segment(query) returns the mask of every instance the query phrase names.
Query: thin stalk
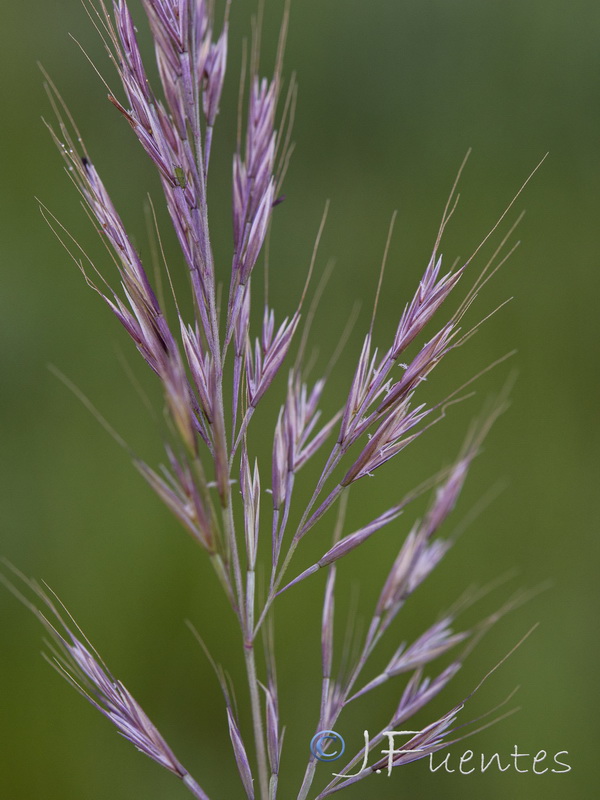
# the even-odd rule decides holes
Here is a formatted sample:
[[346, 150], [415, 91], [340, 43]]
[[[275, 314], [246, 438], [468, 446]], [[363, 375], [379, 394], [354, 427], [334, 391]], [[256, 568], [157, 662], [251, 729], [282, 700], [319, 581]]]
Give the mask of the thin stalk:
[[[323, 470], [316, 487], [299, 523], [279, 573], [272, 582], [275, 592], [281, 583], [284, 574], [288, 567], [292, 557], [298, 544], [301, 539], [314, 523], [307, 527], [311, 521], [310, 514], [315, 505], [317, 500], [323, 489], [325, 483], [341, 459], [341, 454], [339, 450], [339, 446], [336, 444]], [[345, 487], [339, 485], [330, 493], [339, 496]]]
[[252, 715], [260, 792], [262, 800], [269, 800], [269, 773], [267, 765], [264, 730], [261, 711], [258, 682], [256, 668], [254, 641], [245, 643], [245, 660], [250, 692]]
[[306, 769], [302, 785], [299, 793], [296, 800], [306, 800], [309, 791], [313, 782], [317, 764], [317, 760], [313, 757], [310, 761]]
[[213, 553], [210, 557], [214, 569], [220, 582], [231, 605], [238, 618], [242, 621], [242, 617], [241, 614], [242, 610], [239, 606], [238, 602], [235, 597], [228, 572], [221, 556], [217, 553]]
[[254, 563], [248, 563], [246, 575], [245, 632], [244, 630], [244, 638], [245, 660], [250, 692], [256, 754], [258, 770], [259, 784], [262, 800], [270, 800], [270, 785], [266, 754], [264, 729], [260, 703], [259, 688], [256, 669], [255, 650], [255, 642], [253, 633], [256, 585]]
[[[226, 504], [222, 508], [222, 513], [226, 537], [229, 543], [231, 548], [233, 571], [239, 606], [241, 614], [240, 619], [243, 629], [247, 628], [247, 612], [244, 594], [240, 560], [236, 536], [230, 493]], [[246, 637], [245, 630], [243, 635]]]
[[181, 779], [186, 787], [193, 795], [198, 800], [209, 800], [208, 796], [202, 789], [192, 776], [188, 773]]
[[[379, 618], [375, 617], [368, 631], [363, 649], [356, 665], [347, 682], [342, 695], [338, 702], [327, 719], [327, 727], [333, 728], [340, 714], [347, 703], [349, 695], [352, 689], [381, 636], [379, 628]], [[316, 759], [311, 759], [307, 766], [302, 786], [296, 800], [306, 800], [308, 793], [313, 782], [317, 764]], [[325, 727], [323, 714], [325, 697], [329, 690], [330, 676], [324, 676], [322, 694], [321, 715], [318, 728]], [[360, 759], [360, 755], [351, 762], [348, 769]], [[370, 750], [375, 742], [371, 742]]]

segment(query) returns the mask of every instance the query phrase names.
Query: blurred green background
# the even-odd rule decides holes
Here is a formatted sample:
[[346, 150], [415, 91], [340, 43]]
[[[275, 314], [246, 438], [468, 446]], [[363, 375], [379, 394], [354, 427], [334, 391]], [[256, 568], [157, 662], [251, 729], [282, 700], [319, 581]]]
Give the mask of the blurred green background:
[[[300, 292], [323, 206], [331, 198], [331, 211], [317, 269], [333, 256], [337, 264], [312, 334], [318, 370], [324, 368], [357, 298], [362, 302], [359, 319], [331, 380], [325, 408], [333, 411], [343, 399], [369, 315], [390, 215], [399, 210], [376, 331], [383, 345], [425, 266], [451, 184], [467, 148], [474, 148], [460, 187], [461, 200], [442, 247], [447, 264], [470, 255], [546, 151], [551, 153], [473, 269], [480, 268], [521, 210], [528, 212], [515, 235], [523, 244], [482, 294], [469, 318], [471, 325], [509, 297], [515, 298], [429, 379], [426, 396], [438, 399], [496, 358], [516, 348], [513, 365], [519, 373], [510, 408], [492, 431], [447, 531], [451, 531], [490, 488], [502, 483], [503, 491], [466, 531], [440, 568], [421, 589], [394, 630], [397, 641], [416, 635], [472, 583], [484, 584], [516, 567], [518, 575], [465, 615], [466, 625], [497, 608], [514, 589], [552, 585], [493, 629], [469, 659], [461, 675], [417, 722], [422, 725], [460, 700], [536, 621], [537, 631], [485, 685], [462, 715], [465, 722], [501, 702], [517, 684], [519, 713], [451, 750], [455, 762], [466, 747], [483, 754], [568, 750], [569, 773], [430, 774], [425, 760], [347, 791], [347, 798], [593, 798], [598, 691], [598, 329], [600, 174], [600, 6], [591, 0], [402, 0], [295, 0], [286, 63], [298, 76], [300, 91], [294, 138], [297, 144], [272, 237], [272, 300], [288, 314]], [[36, 62], [44, 64], [73, 111], [90, 150], [143, 252], [147, 244], [143, 207], [146, 190], [158, 198], [157, 180], [69, 32], [116, 85], [97, 37], [78, 0], [0, 0], [0, 176], [1, 481], [2, 534], [0, 553], [28, 574], [47, 581], [58, 592], [116, 674], [123, 679], [212, 798], [241, 798], [216, 680], [183, 622], [190, 618], [236, 681], [244, 731], [248, 720], [238, 638], [207, 561], [133, 470], [127, 457], [47, 368], [51, 363], [71, 377], [138, 452], [153, 462], [160, 460], [160, 426], [145, 410], [122, 363], [124, 359], [161, 410], [156, 387], [114, 319], [85, 283], [41, 218], [35, 197], [40, 197], [90, 252], [103, 256], [40, 118], [52, 116]], [[40, 626], [7, 592], [0, 591], [0, 799], [114, 800], [184, 798], [185, 789], [125, 743], [40, 659]], [[319, 613], [324, 577], [319, 575], [283, 599], [277, 619], [283, 718], [287, 727], [281, 798], [295, 798], [317, 714], [319, 691]], [[452, 460], [473, 417], [512, 369], [506, 363], [477, 383], [477, 395], [355, 494], [349, 520], [357, 525], [389, 507], [422, 478]], [[230, 232], [229, 186], [240, 48], [255, 3], [232, 3], [231, 62], [211, 170], [212, 226], [216, 249], [225, 276]], [[340, 571], [338, 634], [355, 605], [364, 624], [389, 562], [421, 505], [349, 560]], [[391, 682], [336, 726], [350, 746], [361, 747], [362, 730], [384, 722], [403, 685]], [[275, 385], [255, 436], [267, 487], [272, 418], [283, 388]], [[271, 64], [283, 2], [266, 0], [264, 64]], [[330, 534], [325, 523], [299, 553], [298, 570], [322, 553]], [[298, 491], [301, 500], [315, 476], [308, 470]], [[332, 768], [321, 766], [317, 786]]]

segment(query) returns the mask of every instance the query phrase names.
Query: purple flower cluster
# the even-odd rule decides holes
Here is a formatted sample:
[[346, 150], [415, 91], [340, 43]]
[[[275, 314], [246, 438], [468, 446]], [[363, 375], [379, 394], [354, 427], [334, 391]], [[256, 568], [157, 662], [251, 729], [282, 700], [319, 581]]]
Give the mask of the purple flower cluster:
[[[443, 416], [452, 396], [431, 405], [416, 400], [421, 386], [437, 365], [474, 331], [461, 332], [461, 319], [489, 275], [491, 264], [484, 268], [458, 309], [418, 343], [418, 339], [462, 279], [471, 260], [444, 273], [439, 248], [441, 235], [454, 209], [449, 202], [433, 252], [413, 298], [404, 308], [390, 341], [381, 349], [374, 344], [373, 323], [365, 336], [343, 407], [332, 417], [323, 419], [320, 405], [328, 384], [325, 377], [310, 383], [300, 354], [291, 366], [274, 429], [271, 462], [266, 466], [252, 455], [248, 435], [255, 410], [284, 366], [301, 323], [305, 289], [294, 313], [279, 322], [273, 309], [265, 305], [259, 332], [254, 331], [252, 285], [255, 268], [263, 251], [290, 153], [289, 129], [296, 95], [293, 82], [280, 111], [286, 11], [273, 75], [260, 75], [257, 25], [240, 95], [241, 118], [233, 164], [232, 195], [233, 232], [231, 265], [227, 275], [218, 273], [211, 245], [207, 191], [211, 152], [226, 71], [229, 3], [220, 29], [215, 31], [213, 4], [207, 0], [142, 0], [154, 44], [161, 90], [152, 88], [127, 1], [88, 0], [86, 5], [121, 80], [121, 99], [108, 97], [127, 122], [160, 175], [164, 200], [190, 280], [191, 303], [175, 303], [176, 323], [172, 324], [135, 246], [58, 93], [49, 87], [59, 122], [51, 131], [94, 223], [112, 255], [119, 276], [116, 282], [105, 267], [85, 266], [86, 279], [107, 303], [161, 384], [172, 436], [166, 444], [167, 463], [156, 470], [137, 458], [134, 464], [163, 502], [209, 556], [241, 629], [253, 728], [251, 732], [243, 730], [221, 669], [215, 665], [223, 690], [232, 749], [246, 797], [276, 800], [283, 739], [272, 610], [280, 594], [323, 569], [327, 574], [322, 620], [322, 691], [317, 730], [332, 729], [346, 706], [399, 675], [410, 674], [387, 728], [401, 725], [439, 693], [458, 671], [471, 645], [435, 676], [424, 675], [426, 666], [464, 641], [477, 639], [483, 628], [454, 632], [458, 611], [448, 612], [414, 641], [400, 643], [383, 672], [363, 683], [361, 678], [370, 656], [405, 604], [453, 544], [437, 534], [452, 511], [487, 430], [504, 407], [500, 400], [471, 432], [455, 463], [353, 532], [346, 532], [345, 511], [353, 485], [392, 460]], [[195, 797], [207, 798], [125, 687], [113, 677], [90, 646], [69, 630], [52, 598], [35, 584], [30, 584], [57, 624], [39, 610], [37, 614], [57, 644], [52, 663], [140, 750], [180, 778]], [[335, 573], [341, 560], [402, 515], [411, 501], [435, 489], [428, 511], [409, 531], [389, 569], [356, 659], [337, 674], [334, 668]], [[337, 510], [333, 540], [317, 561], [283, 583], [300, 542], [334, 506]], [[443, 747], [461, 705], [424, 727], [412, 744], [420, 753], [394, 759], [395, 766]], [[324, 451], [322, 465], [309, 502], [299, 506], [295, 491], [301, 467]], [[343, 779], [357, 761], [356, 756], [317, 797], [322, 798], [373, 772]], [[316, 759], [310, 758], [297, 799], [307, 800], [315, 775]], [[265, 634], [265, 664], [259, 673], [255, 649], [258, 633]], [[218, 284], [229, 285], [222, 302]], [[501, 613], [481, 624], [487, 629]], [[385, 727], [370, 745], [381, 741]]]

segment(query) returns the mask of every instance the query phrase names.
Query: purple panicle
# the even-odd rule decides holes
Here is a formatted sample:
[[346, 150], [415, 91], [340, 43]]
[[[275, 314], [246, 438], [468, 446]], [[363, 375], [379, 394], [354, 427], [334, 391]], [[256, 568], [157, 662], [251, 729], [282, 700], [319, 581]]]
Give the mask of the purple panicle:
[[[149, 262], [126, 227], [61, 98], [51, 83], [48, 89], [59, 121], [51, 132], [92, 221], [117, 268], [94, 266], [71, 236], [67, 240], [89, 285], [104, 299], [159, 382], [162, 393], [166, 465], [156, 469], [134, 456], [135, 466], [166, 507], [207, 554], [239, 627], [246, 677], [251, 720], [248, 724], [224, 669], [209, 657], [225, 697], [229, 734], [244, 793], [251, 800], [277, 800], [284, 732], [277, 676], [273, 606], [283, 592], [323, 569], [327, 574], [321, 618], [321, 701], [313, 708], [316, 730], [332, 729], [347, 706], [388, 681], [405, 676], [398, 705], [386, 716], [392, 729], [410, 719], [445, 687], [465, 661], [461, 654], [444, 670], [424, 677], [427, 666], [468, 638], [467, 651], [511, 604], [469, 631], [453, 632], [457, 611], [449, 612], [409, 643], [397, 643], [385, 669], [363, 676], [382, 637], [393, 637], [393, 624], [409, 596], [421, 586], [454, 543], [440, 532], [455, 506], [482, 439], [507, 403], [503, 396], [472, 429], [456, 461], [427, 482], [382, 504], [387, 510], [365, 524], [356, 521], [347, 531], [346, 511], [359, 483], [399, 457], [405, 459], [405, 474], [413, 474], [404, 451], [444, 416], [460, 390], [422, 402], [422, 387], [443, 360], [467, 341], [478, 325], [461, 334], [461, 320], [497, 267], [507, 236], [454, 311], [435, 321], [474, 258], [443, 274], [440, 240], [456, 204], [454, 186], [430, 257], [410, 302], [395, 300], [396, 316], [386, 341], [379, 342], [377, 310], [392, 231], [391, 225], [369, 329], [359, 332], [360, 349], [340, 401], [331, 375], [344, 342], [334, 350], [323, 378], [315, 381], [305, 358], [312, 321], [327, 280], [316, 289], [299, 346], [295, 341], [314, 271], [319, 271], [319, 246], [327, 214], [323, 216], [299, 304], [288, 316], [270, 306], [270, 279], [282, 286], [296, 262], [265, 258], [265, 279], [256, 265], [268, 246], [269, 231], [292, 149], [291, 134], [297, 86], [282, 73], [289, 9], [287, 1], [271, 77], [264, 77], [259, 56], [263, 12], [254, 20], [249, 58], [244, 50], [237, 141], [229, 149], [233, 225], [229, 252], [213, 254], [211, 228], [228, 229], [210, 200], [208, 173], [227, 72], [230, 0], [225, 0], [223, 23], [216, 26], [214, 0], [142, 0], [157, 67], [149, 68], [127, 1], [85, 3], [119, 76], [120, 90], [109, 97], [159, 174], [164, 213], [154, 215], [164, 276], [150, 279]], [[92, 647], [67, 627], [52, 599], [35, 584], [30, 585], [51, 614], [47, 616], [25, 600], [54, 639], [53, 665], [140, 750], [179, 778], [197, 799], [209, 800], [124, 685], [114, 679]], [[336, 653], [336, 578], [352, 559], [343, 560], [390, 524], [400, 538], [396, 557], [383, 565], [382, 586], [363, 635], [352, 625], [341, 657]], [[414, 752], [393, 754], [392, 767], [400, 766], [444, 747], [461, 704], [424, 728], [404, 746]], [[347, 778], [359, 755], [317, 795], [312, 790], [318, 759], [311, 754], [296, 800], [322, 799], [389, 765], [385, 759]], [[421, 519], [405, 526], [397, 521], [411, 501], [434, 489], [434, 495]], [[309, 532], [322, 537], [311, 559], [300, 566], [300, 543]], [[270, 391], [276, 409], [270, 434], [254, 426], [255, 419], [269, 413]], [[174, 229], [177, 254], [159, 229], [162, 219]], [[188, 296], [182, 295], [177, 267], [186, 273]], [[369, 742], [371, 751], [385, 738], [385, 727]], [[257, 663], [256, 644], [263, 637], [265, 659]], [[317, 466], [316, 476], [302, 469], [310, 461]], [[337, 508], [337, 519], [327, 531], [331, 510]], [[284, 577], [293, 561], [294, 579]]]

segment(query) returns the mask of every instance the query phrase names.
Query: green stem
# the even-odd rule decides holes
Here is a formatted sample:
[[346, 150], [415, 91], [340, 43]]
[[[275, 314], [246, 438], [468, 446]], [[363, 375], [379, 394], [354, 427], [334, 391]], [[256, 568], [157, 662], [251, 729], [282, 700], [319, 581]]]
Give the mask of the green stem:
[[259, 688], [256, 669], [254, 642], [245, 644], [245, 657], [250, 693], [254, 734], [257, 761], [260, 792], [262, 800], [269, 800], [269, 783], [264, 733], [260, 703]]

